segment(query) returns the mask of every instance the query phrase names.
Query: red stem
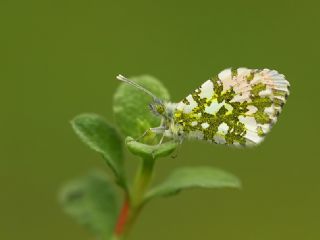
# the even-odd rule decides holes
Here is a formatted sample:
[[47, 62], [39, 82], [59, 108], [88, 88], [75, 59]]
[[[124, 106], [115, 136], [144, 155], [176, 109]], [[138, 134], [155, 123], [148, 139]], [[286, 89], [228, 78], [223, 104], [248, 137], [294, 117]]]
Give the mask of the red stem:
[[125, 199], [116, 225], [115, 232], [116, 235], [119, 236], [122, 234], [125, 228], [125, 225], [127, 221], [129, 213], [129, 208], [130, 204], [129, 203], [129, 199]]

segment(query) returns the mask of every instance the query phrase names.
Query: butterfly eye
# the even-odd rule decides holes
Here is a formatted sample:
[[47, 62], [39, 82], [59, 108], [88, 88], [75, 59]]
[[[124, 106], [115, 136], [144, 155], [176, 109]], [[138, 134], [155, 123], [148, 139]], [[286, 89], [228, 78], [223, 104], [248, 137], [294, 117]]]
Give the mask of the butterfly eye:
[[156, 110], [159, 114], [163, 114], [165, 110], [164, 106], [162, 105], [158, 105], [156, 106]]

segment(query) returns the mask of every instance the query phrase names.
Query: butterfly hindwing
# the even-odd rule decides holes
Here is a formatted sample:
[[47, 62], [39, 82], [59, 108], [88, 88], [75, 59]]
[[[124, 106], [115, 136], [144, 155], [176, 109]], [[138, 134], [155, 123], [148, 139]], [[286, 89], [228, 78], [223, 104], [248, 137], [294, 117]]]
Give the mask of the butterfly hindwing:
[[283, 75], [274, 70], [265, 69], [261, 70], [242, 68], [236, 69], [227, 69], [222, 71], [215, 77], [206, 81], [197, 89], [180, 102], [178, 104], [174, 116], [175, 123], [183, 130], [183, 134], [187, 137], [200, 139], [220, 144], [247, 145], [252, 145], [260, 143], [276, 121], [279, 115], [289, 93], [289, 83]]

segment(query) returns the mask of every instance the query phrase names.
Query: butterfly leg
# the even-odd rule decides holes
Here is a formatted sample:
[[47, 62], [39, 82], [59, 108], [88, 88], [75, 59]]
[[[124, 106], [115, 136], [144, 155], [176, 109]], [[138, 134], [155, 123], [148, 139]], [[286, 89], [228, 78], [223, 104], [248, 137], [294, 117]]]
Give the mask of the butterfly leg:
[[165, 132], [166, 128], [167, 127], [161, 126], [160, 126], [156, 128], [150, 128], [149, 130], [156, 134], [163, 134]]
[[161, 145], [164, 139], [165, 135], [166, 127], [162, 126], [155, 128], [151, 128], [151, 131], [157, 134], [162, 134], [161, 138], [158, 144], [159, 145]]
[[161, 119], [161, 123], [159, 127], [154, 128], [150, 128], [145, 131], [140, 137], [136, 139], [136, 141], [140, 140], [144, 137], [150, 132], [152, 132], [156, 134], [163, 134], [162, 138], [161, 139], [159, 144], [161, 144], [164, 138], [165, 132], [167, 128], [167, 127], [164, 126], [164, 119]]
[[[156, 134], [163, 134], [166, 129], [165, 127], [161, 126], [154, 128], [150, 128], [145, 131], [141, 136], [135, 139], [135, 141], [139, 141], [140, 140], [144, 137], [150, 132], [152, 132]], [[164, 137], [163, 135], [162, 139]]]
[[139, 141], [140, 140], [148, 134], [151, 130], [151, 128], [150, 128], [146, 130], [142, 135], [135, 139], [135, 141]]
[[161, 138], [158, 144], [159, 145], [161, 145], [164, 139], [165, 135], [164, 133], [163, 133]]
[[183, 140], [184, 139], [180, 139], [177, 141], [178, 145], [176, 150], [171, 156], [171, 158], [175, 159], [179, 154], [180, 152], [181, 147]]

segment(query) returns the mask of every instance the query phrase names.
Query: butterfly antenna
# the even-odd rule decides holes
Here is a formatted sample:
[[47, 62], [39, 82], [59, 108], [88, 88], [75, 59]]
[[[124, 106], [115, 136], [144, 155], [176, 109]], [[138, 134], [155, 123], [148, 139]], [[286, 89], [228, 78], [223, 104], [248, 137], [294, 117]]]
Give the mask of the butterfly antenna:
[[152, 93], [148, 90], [143, 87], [137, 83], [127, 78], [122, 75], [119, 74], [116, 78], [121, 81], [126, 83], [144, 92], [152, 97], [153, 97], [154, 101], [159, 101], [159, 98], [157, 97]]

